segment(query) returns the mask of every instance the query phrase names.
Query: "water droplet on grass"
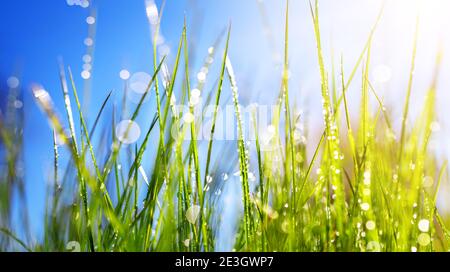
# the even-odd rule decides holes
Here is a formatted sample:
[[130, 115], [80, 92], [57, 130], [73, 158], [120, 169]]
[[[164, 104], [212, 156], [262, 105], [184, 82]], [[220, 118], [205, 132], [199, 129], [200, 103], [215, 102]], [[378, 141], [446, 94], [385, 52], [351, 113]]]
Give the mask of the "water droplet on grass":
[[224, 181], [228, 180], [228, 178], [229, 178], [227, 173], [223, 173], [222, 176], [222, 177]]
[[290, 221], [286, 220], [281, 224], [281, 230], [285, 233], [289, 233], [289, 222]]
[[14, 76], [12, 76], [7, 79], [7, 84], [9, 88], [13, 89], [17, 88], [20, 84], [20, 82], [18, 78]]
[[183, 243], [185, 247], [189, 247], [190, 243], [190, 239], [187, 239], [183, 241]]
[[130, 79], [130, 89], [135, 92], [138, 93], [142, 94], [146, 92], [148, 86], [151, 80], [151, 76], [148, 74], [144, 72], [138, 72], [134, 74], [133, 74]]
[[366, 171], [365, 173], [364, 171], [364, 179], [363, 181], [365, 185], [370, 185], [371, 181], [371, 173], [370, 171]]
[[14, 107], [17, 109], [21, 109], [23, 106], [23, 102], [19, 100], [15, 100], [14, 103]]
[[81, 77], [85, 80], [87, 80], [91, 77], [91, 73], [89, 71], [85, 70], [84, 69], [81, 73]]
[[136, 142], [140, 136], [141, 132], [139, 125], [135, 122], [131, 120], [122, 120], [116, 127], [116, 135], [119, 141], [120, 141], [125, 144], [130, 144]]
[[92, 59], [91, 55], [87, 54], [83, 56], [82, 59], [85, 63], [88, 63], [92, 61]]
[[360, 205], [362, 210], [364, 211], [368, 211], [370, 208], [370, 207], [369, 203], [363, 203]]
[[193, 114], [189, 112], [188, 112], [183, 115], [183, 119], [185, 123], [189, 123], [188, 124], [193, 122], [195, 118]]
[[376, 226], [374, 221], [370, 220], [366, 222], [366, 227], [368, 230], [372, 230], [375, 229], [375, 225]]
[[84, 40], [84, 44], [87, 46], [92, 46], [94, 42], [92, 38], [87, 38]]
[[128, 80], [130, 78], [130, 74], [128, 70], [124, 69], [120, 71], [119, 74], [120, 78], [123, 80]]
[[253, 181], [252, 182], [256, 180], [256, 176], [252, 173], [254, 172], [250, 172], [249, 171], [248, 176], [249, 181]]
[[96, 21], [95, 17], [91, 16], [88, 16], [86, 19], [86, 23], [90, 25], [96, 24], [95, 23]]
[[207, 184], [208, 183], [212, 183], [213, 180], [211, 176], [208, 175], [206, 179]]
[[200, 97], [198, 96], [191, 96], [189, 102], [190, 105], [193, 106], [197, 106], [195, 105], [199, 104], [200, 100]]
[[208, 64], [212, 64], [214, 60], [212, 57], [208, 57], [207, 56], [206, 61]]
[[422, 232], [428, 232], [429, 230], [430, 223], [429, 220], [425, 219], [423, 219], [419, 221], [418, 226], [419, 230]]
[[83, 8], [88, 8], [90, 4], [88, 0], [81, 0], [79, 5]]
[[79, 242], [75, 241], [69, 241], [66, 246], [66, 250], [67, 250], [71, 252], [81, 252], [81, 247]]
[[425, 233], [421, 233], [418, 237], [418, 242], [421, 246], [425, 246], [429, 245], [430, 241], [431, 243], [431, 239], [429, 235], [430, 234]]
[[199, 82], [204, 82], [206, 79], [206, 74], [204, 72], [200, 72], [197, 74], [197, 78]]
[[199, 89], [195, 88], [191, 90], [191, 96], [194, 97], [200, 97], [201, 93], [201, 91]]
[[191, 224], [195, 224], [200, 212], [200, 206], [198, 205], [192, 205], [186, 212], [186, 218]]

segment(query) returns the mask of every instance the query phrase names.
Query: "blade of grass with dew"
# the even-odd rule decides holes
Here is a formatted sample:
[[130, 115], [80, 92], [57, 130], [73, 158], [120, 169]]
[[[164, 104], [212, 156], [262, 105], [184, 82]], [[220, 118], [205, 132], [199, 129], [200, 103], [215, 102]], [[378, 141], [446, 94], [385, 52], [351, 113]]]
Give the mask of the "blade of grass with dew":
[[[191, 135], [191, 140], [190, 142], [192, 150], [192, 155], [194, 160], [195, 174], [197, 190], [199, 203], [203, 203], [203, 198], [204, 196], [202, 188], [200, 167], [198, 151], [197, 142], [195, 123], [195, 119], [190, 123]], [[185, 67], [185, 76], [187, 96], [188, 101], [190, 101], [190, 92], [191, 92], [189, 76], [189, 61], [188, 50], [187, 35], [185, 30], [183, 33], [184, 45]], [[200, 223], [200, 227], [203, 238], [202, 240], [203, 244], [204, 250], [208, 250], [208, 245], [207, 222], [203, 220], [204, 216], [199, 216], [202, 220]], [[189, 107], [189, 113], [194, 116], [194, 110], [192, 104]], [[186, 22], [185, 20], [184, 28], [186, 29]], [[199, 213], [204, 213], [201, 209]]]
[[[318, 1], [315, 1], [314, 11], [311, 2], [310, 4], [311, 12], [313, 19], [316, 41], [317, 45], [318, 59], [321, 78], [321, 90], [323, 114], [326, 130], [326, 139], [327, 157], [329, 161], [325, 166], [327, 172], [325, 175], [329, 176], [330, 181], [333, 187], [334, 202], [333, 204], [335, 212], [336, 230], [340, 233], [344, 233], [343, 228], [346, 220], [345, 207], [346, 205], [344, 188], [341, 175], [341, 164], [340, 160], [341, 154], [337, 132], [337, 126], [335, 122], [334, 115], [331, 108], [331, 104], [328, 87], [328, 80], [325, 68], [322, 52], [318, 13]], [[339, 248], [340, 243], [336, 243]]]
[[32, 88], [34, 97], [38, 105], [41, 109], [47, 116], [51, 125], [57, 133], [64, 143], [70, 144], [70, 150], [77, 169], [79, 184], [80, 182], [80, 191], [82, 199], [83, 207], [83, 212], [85, 219], [86, 223], [86, 227], [88, 234], [89, 248], [91, 251], [95, 251], [94, 243], [88, 208], [87, 192], [84, 173], [80, 159], [76, 143], [76, 139], [72, 137], [68, 137], [65, 133], [64, 129], [60, 120], [58, 116], [55, 111], [52, 100], [48, 92], [43, 89], [36, 86]]
[[243, 201], [244, 207], [244, 225], [245, 233], [246, 247], [250, 249], [253, 238], [252, 236], [253, 232], [253, 220], [251, 208], [250, 197], [248, 174], [249, 170], [249, 160], [246, 148], [245, 143], [243, 132], [243, 126], [239, 102], [238, 97], [238, 89], [234, 72], [231, 62], [228, 56], [226, 58], [226, 69], [228, 76], [230, 82], [236, 119], [237, 126], [238, 132], [238, 148], [239, 162], [240, 176], [242, 180]]
[[[220, 74], [219, 81], [217, 88], [212, 123], [210, 133], [210, 140], [209, 140], [207, 153], [206, 162], [205, 173], [204, 184], [207, 184], [207, 178], [209, 174], [209, 168], [211, 159], [211, 155], [213, 144], [214, 135], [218, 109], [222, 90], [223, 83], [225, 71], [226, 59], [228, 53], [229, 39], [230, 41], [231, 24], [228, 29], [228, 31], [222, 62]], [[202, 208], [204, 204], [204, 202], [203, 201], [202, 204]]]

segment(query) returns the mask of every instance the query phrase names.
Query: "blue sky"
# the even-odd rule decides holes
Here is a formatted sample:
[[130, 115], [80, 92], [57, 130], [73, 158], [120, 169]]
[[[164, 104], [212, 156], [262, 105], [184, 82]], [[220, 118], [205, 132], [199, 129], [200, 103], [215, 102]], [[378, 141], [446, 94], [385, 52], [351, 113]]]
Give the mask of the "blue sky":
[[[91, 99], [89, 112], [94, 115], [109, 91], [113, 90], [113, 99], [120, 100], [123, 82], [119, 77], [119, 71], [126, 68], [132, 73], [140, 71], [152, 73], [152, 55], [151, 38], [143, 0], [94, 1], [88, 9], [77, 6], [70, 6], [64, 1], [35, 1], [19, 0], [4, 2], [1, 13], [0, 35], [3, 39], [0, 48], [0, 73], [4, 80], [13, 75], [20, 79], [25, 115], [25, 156], [27, 192], [32, 227], [38, 234], [42, 228], [42, 218], [44, 209], [46, 182], [52, 174], [52, 161], [53, 157], [51, 131], [45, 118], [33, 101], [30, 88], [34, 84], [40, 84], [50, 93], [59, 112], [64, 116], [63, 100], [58, 75], [58, 58], [62, 57], [66, 66], [70, 66], [74, 74], [77, 86], [80, 88], [85, 84], [80, 75], [86, 50], [85, 39], [88, 35], [88, 25], [85, 21], [94, 7], [96, 11], [96, 30], [92, 80]], [[213, 5], [205, 5], [206, 1], [167, 1], [164, 11], [162, 29], [168, 46], [174, 48], [177, 44], [185, 16], [188, 21], [192, 43], [202, 55], [194, 63], [194, 67], [200, 65], [209, 48], [228, 23], [233, 22], [233, 37], [241, 36], [240, 41], [232, 37], [231, 46], [237, 48], [230, 51], [230, 55], [245, 54], [241, 62], [237, 57], [235, 63], [248, 71], [249, 67], [256, 59], [257, 55], [253, 53], [252, 41], [256, 37], [264, 39], [256, 3], [251, 1], [229, 3], [225, 1], [218, 1]], [[67, 160], [67, 154], [62, 153], [61, 161]], [[157, 6], [161, 7], [161, 1], [157, 1]], [[283, 10], [279, 7], [280, 17]], [[251, 28], [260, 30], [251, 32]], [[148, 112], [154, 110], [149, 106]], [[267, 63], [272, 66], [269, 59]]]
[[[33, 229], [39, 230], [44, 206], [46, 177], [50, 175], [52, 155], [51, 131], [43, 115], [35, 105], [29, 87], [34, 83], [41, 84], [52, 96], [59, 110], [63, 112], [63, 103], [58, 74], [58, 57], [62, 57], [66, 66], [71, 66], [78, 86], [83, 87], [83, 80], [80, 75], [83, 63], [82, 57], [87, 51], [83, 42], [89, 33], [86, 18], [94, 7], [96, 11], [96, 31], [90, 108], [89, 113], [94, 114], [109, 91], [113, 90], [113, 99], [118, 100], [123, 83], [119, 76], [119, 70], [127, 69], [132, 73], [143, 71], [150, 73], [152, 69], [151, 38], [143, 0], [95, 0], [88, 9], [77, 6], [69, 6], [65, 0], [45, 1], [14, 0], [3, 3], [0, 13], [0, 78], [4, 83], [11, 74], [20, 78], [26, 118], [25, 135], [25, 156], [27, 188]], [[204, 0], [168, 0], [165, 5], [162, 23], [162, 31], [172, 52], [169, 56], [170, 63], [182, 29], [184, 17], [188, 20], [189, 37], [199, 57], [194, 60], [194, 67], [199, 68], [204, 55], [222, 30], [231, 22], [232, 32], [229, 55], [235, 67], [239, 84], [243, 87], [242, 102], [270, 103], [276, 94], [281, 74], [280, 58], [283, 44], [284, 1], [266, 0], [265, 4], [267, 17], [264, 21], [257, 0], [208, 1]], [[389, 66], [392, 75], [389, 82], [376, 85], [396, 114], [402, 109], [395, 102], [403, 97], [406, 83], [416, 13], [408, 2], [396, 1], [404, 6], [389, 4], [374, 41], [373, 55], [373, 67]], [[321, 20], [326, 58], [330, 59], [332, 47], [337, 56], [344, 54], [346, 72], [350, 70], [363, 46], [378, 11], [380, 1], [323, 0], [321, 4]], [[290, 62], [292, 75], [290, 81], [295, 102], [310, 113], [312, 126], [317, 128], [321, 123], [320, 97], [316, 89], [320, 84], [316, 60], [315, 43], [307, 1], [291, 1]], [[429, 13], [424, 15], [419, 46], [417, 77], [414, 87], [413, 113], [422, 100], [421, 93], [429, 82], [438, 41], [443, 41], [444, 48], [448, 48], [449, 35], [444, 31], [450, 24], [442, 11], [445, 4], [439, 0], [433, 0]], [[449, 94], [442, 94], [438, 107], [440, 116], [446, 116], [444, 101]], [[444, 75], [441, 86], [448, 86], [449, 82]], [[449, 68], [449, 59], [445, 56], [443, 66]], [[442, 144], [441, 153], [447, 154], [447, 145]], [[358, 102], [358, 95], [353, 95], [351, 99]], [[448, 133], [443, 131], [440, 138], [444, 138]], [[271, 37], [266, 36], [269, 26]], [[161, 0], [156, 4], [161, 8]], [[450, 123], [443, 118], [442, 123]], [[153, 111], [150, 105], [147, 112]]]

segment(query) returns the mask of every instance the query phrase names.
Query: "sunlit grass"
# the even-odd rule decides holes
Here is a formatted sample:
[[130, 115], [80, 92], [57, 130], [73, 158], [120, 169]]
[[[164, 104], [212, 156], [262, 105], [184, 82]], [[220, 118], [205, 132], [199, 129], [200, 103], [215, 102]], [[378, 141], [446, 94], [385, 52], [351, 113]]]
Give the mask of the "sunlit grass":
[[[228, 46], [233, 37], [230, 25], [220, 56], [218, 82], [211, 91], [205, 90], [201, 81], [196, 87], [192, 81], [186, 22], [182, 29], [171, 73], [162, 75], [162, 71], [169, 67], [166, 58], [157, 55], [157, 40], [161, 15], [154, 21], [153, 73], [145, 91], [128, 119], [117, 111], [126, 105], [114, 106], [113, 116], [105, 116], [104, 108], [111, 103], [109, 94], [104, 100], [93, 122], [86, 119], [71, 70], [61, 65], [60, 74], [65, 113], [65, 119], [58, 113], [48, 92], [40, 86], [34, 86], [32, 94], [47, 118], [53, 131], [54, 154], [52, 184], [48, 189], [43, 239], [38, 241], [31, 240], [26, 219], [19, 228], [11, 222], [13, 199], [15, 192], [24, 200], [25, 181], [16, 173], [18, 160], [21, 153], [21, 112], [9, 105], [8, 114], [0, 116], [1, 155], [6, 163], [1, 165], [0, 188], [0, 250], [53, 251], [73, 250], [73, 245], [79, 245], [81, 251], [217, 251], [221, 223], [221, 215], [227, 204], [220, 203], [224, 195], [209, 190], [212, 186], [223, 188], [229, 185], [223, 181], [223, 169], [239, 169], [236, 173], [240, 180], [242, 213], [236, 212], [237, 229], [233, 238], [235, 251], [448, 251], [450, 234], [445, 225], [446, 216], [439, 214], [436, 205], [440, 185], [446, 180], [447, 163], [438, 160], [428, 147], [435, 119], [436, 89], [442, 52], [437, 52], [435, 72], [420, 114], [408, 128], [409, 103], [413, 96], [414, 73], [417, 36], [412, 38], [413, 47], [407, 90], [407, 95], [403, 104], [402, 124], [398, 140], [391, 124], [391, 116], [370, 81], [372, 40], [383, 11], [379, 15], [357, 60], [348, 76], [344, 71], [344, 56], [340, 56], [339, 65], [327, 68], [322, 49], [318, 1], [310, 4], [321, 84], [318, 90], [322, 97], [323, 132], [319, 137], [301, 141], [297, 127], [305, 124], [305, 117], [296, 115], [290, 100], [296, 94], [289, 89], [289, 6], [286, 2], [283, 70], [275, 112], [269, 125], [272, 132], [268, 149], [257, 131], [262, 130], [256, 111], [252, 113], [250, 126], [255, 130], [255, 141], [248, 141], [244, 132], [244, 119], [239, 100], [238, 84], [228, 52], [235, 49]], [[215, 139], [218, 108], [223, 104], [225, 91], [231, 96], [235, 114], [236, 140], [224, 146]], [[196, 117], [195, 110], [200, 94], [214, 106], [209, 139], [203, 143], [196, 138], [204, 119], [204, 112]], [[142, 142], [130, 140], [136, 118], [142, 115], [143, 100], [154, 90], [156, 111], [145, 118]], [[347, 91], [359, 74], [361, 78], [361, 98], [359, 115], [351, 116], [349, 108], [354, 101], [347, 100]], [[70, 161], [65, 169], [60, 162], [60, 153], [63, 149], [70, 153]], [[175, 94], [181, 95], [177, 103], [187, 105], [187, 111], [178, 111], [175, 105]], [[206, 57], [212, 58], [217, 46], [217, 41]], [[98, 134], [102, 140], [97, 146], [92, 139]], [[144, 157], [151, 160], [150, 169], [144, 163]], [[100, 133], [97, 125], [102, 123], [106, 124]], [[374, 109], [369, 100], [378, 101]], [[125, 81], [129, 76], [121, 72]], [[156, 142], [149, 141], [156, 134]], [[309, 158], [307, 150], [314, 150]], [[204, 66], [213, 65], [208, 60]]]

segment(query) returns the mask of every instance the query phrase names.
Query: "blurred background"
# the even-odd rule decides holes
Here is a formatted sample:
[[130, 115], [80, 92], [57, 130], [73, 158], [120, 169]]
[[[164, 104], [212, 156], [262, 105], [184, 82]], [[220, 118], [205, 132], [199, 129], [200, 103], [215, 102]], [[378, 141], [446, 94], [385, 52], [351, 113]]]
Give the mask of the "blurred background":
[[[24, 126], [21, 164], [31, 228], [37, 240], [42, 229], [42, 219], [44, 214], [46, 185], [52, 174], [53, 151], [52, 133], [46, 119], [35, 104], [30, 89], [33, 84], [40, 84], [49, 92], [61, 114], [64, 106], [58, 71], [58, 60], [71, 67], [77, 85], [81, 91], [85, 113], [88, 119], [94, 117], [107, 94], [112, 91], [112, 100], [118, 103], [122, 99], [125, 79], [135, 84], [135, 91], [126, 97], [132, 103], [139, 100], [139, 82], [153, 71], [151, 23], [155, 4], [158, 12], [163, 8], [158, 54], [168, 56], [168, 63], [172, 65], [185, 17], [187, 21], [194, 81], [201, 79], [198, 74], [210, 47], [212, 47], [231, 21], [232, 27], [229, 55], [232, 61], [240, 90], [240, 102], [244, 105], [255, 103], [271, 106], [278, 93], [282, 70], [285, 1], [275, 0], [229, 0], [225, 1], [187, 0], [148, 1], [142, 0], [73, 0], [39, 1], [16, 0], [3, 2], [0, 14], [0, 111], [5, 114], [9, 90], [18, 90], [13, 106], [23, 113]], [[449, 101], [450, 57], [450, 15], [450, 2], [446, 0], [412, 1], [408, 0], [387, 0], [381, 20], [374, 37], [370, 78], [376, 90], [392, 113], [394, 126], [399, 129], [410, 67], [416, 20], [420, 18], [417, 57], [411, 104], [411, 119], [420, 111], [424, 95], [431, 83], [436, 57], [440, 49], [443, 53], [442, 68], [438, 83], [438, 118], [431, 146], [442, 161], [449, 156], [450, 119], [446, 118], [450, 113]], [[323, 126], [320, 92], [320, 81], [312, 22], [308, 0], [290, 0], [289, 84], [293, 104], [308, 117], [309, 128], [313, 136], [320, 132]], [[376, 0], [320, 0], [320, 15], [323, 44], [328, 72], [334, 64], [339, 72], [341, 55], [344, 61], [344, 70], [349, 74], [363, 49], [383, 2]], [[348, 92], [350, 105], [354, 114], [358, 110], [360, 85], [355, 79]], [[150, 122], [154, 112], [154, 95], [151, 95], [137, 123]], [[440, 196], [440, 209], [450, 209], [448, 184], [443, 184]], [[206, 88], [212, 88], [218, 75], [219, 60], [210, 69], [211, 77], [206, 80]], [[18, 225], [22, 210], [15, 210], [16, 220]], [[217, 52], [218, 60], [223, 48], [223, 38]], [[222, 248], [227, 249], [230, 245], [224, 242]], [[110, 106], [105, 114], [112, 114]], [[62, 154], [62, 161], [69, 156]]]

